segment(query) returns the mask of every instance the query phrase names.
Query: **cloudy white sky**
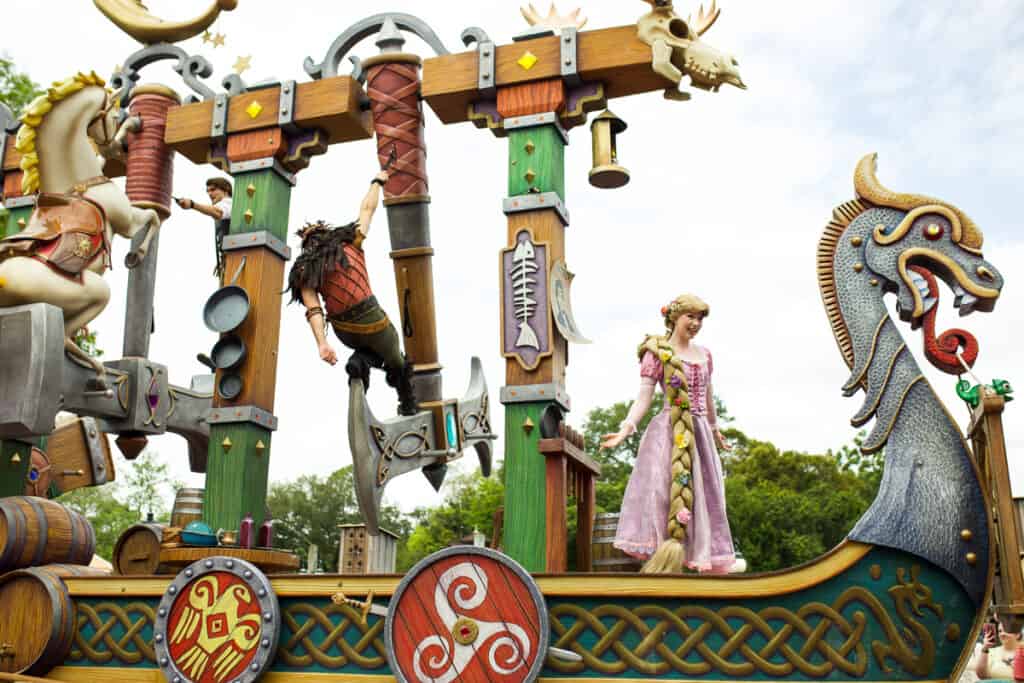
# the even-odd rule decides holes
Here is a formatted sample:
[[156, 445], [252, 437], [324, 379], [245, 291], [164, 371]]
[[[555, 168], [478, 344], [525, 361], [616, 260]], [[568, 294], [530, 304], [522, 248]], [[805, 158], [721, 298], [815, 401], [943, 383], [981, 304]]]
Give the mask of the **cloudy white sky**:
[[[738, 56], [749, 91], [697, 92], [689, 103], [666, 102], [657, 92], [610, 103], [630, 127], [619, 140], [620, 160], [633, 174], [626, 188], [606, 192], [587, 185], [591, 146], [587, 129], [575, 129], [567, 155], [567, 264], [577, 275], [572, 292], [577, 322], [594, 344], [571, 348], [568, 385], [574, 408], [569, 420], [579, 428], [588, 409], [632, 398], [638, 385], [634, 348], [645, 332], [659, 331], [659, 307], [680, 292], [697, 292], [710, 303], [713, 312], [699, 340], [715, 352], [715, 388], [745, 432], [787, 448], [818, 452], [847, 443], [855, 433], [847, 421], [861, 403], [839, 394], [847, 372], [833, 340], [817, 293], [814, 258], [817, 240], [835, 205], [852, 198], [853, 167], [864, 153], [879, 152], [879, 176], [890, 188], [942, 197], [966, 210], [985, 231], [985, 257], [1002, 270], [1008, 283], [995, 312], [959, 320], [944, 288], [939, 329], [962, 324], [981, 340], [978, 375], [1024, 382], [1019, 336], [1024, 330], [1024, 241], [1018, 204], [1024, 134], [1024, 4], [1020, 0], [848, 2], [844, 0], [722, 0], [722, 15], [705, 40]], [[446, 397], [462, 395], [472, 354], [482, 357], [493, 397], [504, 381], [498, 336], [498, 251], [505, 246], [506, 143], [467, 124], [443, 126], [428, 112], [427, 135], [439, 342]], [[335, 37], [355, 21], [378, 11], [408, 12], [426, 20], [453, 52], [465, 27], [479, 24], [500, 44], [526, 28], [515, 1], [365, 3], [241, 0], [236, 11], [221, 16], [213, 30], [227, 34], [226, 46], [214, 50], [194, 39], [182, 46], [214, 61], [216, 85], [239, 56], [252, 55], [249, 83], [266, 78], [306, 80], [301, 61], [308, 56], [319, 62]], [[344, 371], [321, 363], [300, 308], [287, 308], [282, 333], [271, 479], [279, 482], [306, 473], [325, 474], [350, 461], [344, 427], [347, 399]], [[191, 375], [203, 371], [193, 357], [215, 343], [199, 317], [204, 300], [215, 288], [210, 220], [177, 209], [162, 231], [152, 358], [170, 366], [172, 382], [187, 385]], [[45, 34], [27, 29], [0, 32], [0, 49], [41, 84], [89, 68], [106, 75], [138, 46], [105, 20], [88, 0], [4, 0], [6, 18], [46, 24]], [[376, 166], [371, 141], [333, 148], [301, 174], [291, 202], [292, 232], [305, 219], [350, 220]], [[384, 211], [379, 212], [367, 245], [369, 268], [380, 301], [398, 317]], [[120, 267], [109, 276], [116, 295], [95, 326], [109, 358], [120, 356], [125, 270]], [[589, 29], [632, 24], [648, 7], [640, 1], [602, 0], [585, 6]], [[413, 473], [390, 485], [387, 498], [406, 510], [438, 500], [424, 478]], [[180, 478], [201, 486], [202, 478], [188, 473], [184, 445], [172, 436], [151, 442]], [[181, 159], [176, 168], [175, 194], [200, 197], [208, 171]], [[198, 13], [207, 0], [148, 0], [149, 9], [171, 20]], [[962, 425], [967, 414], [953, 392], [954, 378], [930, 371], [932, 383]], [[1024, 421], [1013, 419], [1019, 404], [1010, 404], [1005, 425], [1011, 457], [1024, 450]], [[377, 375], [370, 396], [378, 416], [393, 414], [394, 398]], [[155, 65], [142, 78], [184, 88], [168, 66]], [[501, 407], [495, 402], [492, 416], [496, 431], [503, 433]], [[370, 39], [354, 52], [365, 57], [377, 53]], [[920, 349], [920, 335], [901, 325], [913, 348]], [[428, 56], [429, 48], [412, 38], [407, 48]], [[1018, 495], [1024, 495], [1024, 471], [1017, 471]], [[117, 243], [115, 263], [120, 264], [127, 245]], [[677, 2], [682, 14], [697, 7]]]

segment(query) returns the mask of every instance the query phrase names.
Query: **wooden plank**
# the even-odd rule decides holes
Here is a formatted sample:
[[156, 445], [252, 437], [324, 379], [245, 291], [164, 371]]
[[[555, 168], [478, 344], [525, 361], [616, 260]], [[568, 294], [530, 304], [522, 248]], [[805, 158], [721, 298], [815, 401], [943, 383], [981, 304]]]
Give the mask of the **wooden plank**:
[[279, 127], [229, 135], [227, 146], [227, 156], [230, 162], [239, 162], [274, 157], [279, 155], [286, 151], [283, 132]]
[[23, 172], [19, 170], [12, 170], [4, 173], [3, 178], [2, 190], [0, 194], [4, 199], [11, 199], [17, 197], [23, 196], [22, 186]]
[[546, 457], [545, 505], [546, 513], [546, 573], [564, 573], [567, 569], [567, 547], [568, 541], [566, 484], [567, 470], [567, 460], [563, 454], [554, 454]]
[[502, 88], [498, 91], [497, 100], [497, 107], [500, 114], [506, 118], [540, 113], [561, 111], [565, 105], [565, 86], [560, 78], [550, 80], [534, 82]]
[[[226, 255], [225, 272], [227, 278], [233, 278], [244, 257], [246, 261], [238, 283], [247, 293], [250, 301], [250, 310], [245, 322], [234, 332], [245, 344], [247, 355], [240, 367], [230, 372], [241, 374], [242, 390], [237, 398], [228, 402], [215, 393], [213, 407], [244, 405], [254, 405], [272, 413], [274, 409], [281, 312], [281, 292], [283, 288], [285, 262], [276, 254], [262, 247], [229, 251]], [[218, 382], [225, 371], [218, 371], [215, 378]]]
[[[348, 75], [300, 84], [296, 87], [294, 122], [299, 128], [310, 129], [318, 128], [327, 132], [329, 144], [372, 138], [371, 114], [361, 109], [362, 86]], [[206, 163], [211, 141], [211, 130], [214, 105], [211, 100], [170, 109], [164, 142], [196, 163]], [[227, 133], [237, 133], [277, 127], [280, 93], [279, 86], [241, 94], [230, 99], [228, 103]], [[246, 111], [255, 101], [260, 107]]]
[[[256, 528], [262, 523], [265, 513], [268, 468], [271, 451], [271, 432], [251, 423], [211, 424], [210, 443], [203, 513], [203, 519], [214, 529], [238, 530], [240, 522], [246, 514], [251, 514]], [[225, 450], [225, 440], [230, 441], [230, 448]], [[261, 441], [264, 446], [262, 450], [256, 447]]]
[[580, 473], [582, 478], [577, 498], [577, 572], [592, 572], [592, 549], [593, 531], [596, 508], [596, 478], [588, 473]]
[[[527, 228], [531, 230], [534, 242], [548, 242], [549, 263], [548, 268], [557, 261], [564, 259], [565, 247], [564, 228], [557, 212], [553, 208], [516, 213], [508, 215], [508, 244], [513, 245], [520, 230]], [[506, 358], [506, 385], [511, 386], [551, 383], [555, 382], [564, 384], [567, 361], [567, 342], [558, 331], [556, 326], [552, 323], [552, 354], [542, 359], [533, 371], [526, 371], [515, 358]]]
[[[651, 48], [637, 38], [636, 24], [579, 33], [577, 59], [581, 78], [585, 81], [599, 81], [605, 83], [607, 97], [616, 98], [660, 89], [670, 86], [669, 82], [651, 69]], [[481, 99], [477, 86], [477, 52], [471, 51], [424, 60], [422, 95], [444, 124], [467, 121], [467, 108], [471, 102]], [[497, 47], [496, 56], [496, 86], [501, 87], [560, 77], [560, 37], [551, 36]], [[528, 71], [516, 62], [528, 50], [539, 59]]]
[[552, 124], [538, 127], [512, 130], [508, 136], [509, 143], [508, 168], [508, 197], [530, 194], [554, 192], [565, 202], [564, 166], [565, 146], [564, 140]]
[[[545, 566], [545, 483], [546, 475], [544, 458], [538, 457], [537, 445], [541, 412], [549, 402], [511, 404], [505, 405], [505, 482], [503, 551], [517, 561], [528, 571], [543, 571]], [[528, 417], [535, 427], [527, 431], [523, 426]]]
[[3, 171], [20, 170], [20, 163], [22, 156], [15, 148], [15, 143], [16, 135], [12, 134], [7, 134], [7, 143], [4, 156], [0, 165]]
[[548, 455], [563, 454], [570, 458], [574, 463], [598, 476], [601, 474], [601, 467], [599, 463], [590, 457], [567, 439], [561, 438], [551, 438], [547, 439], [541, 439], [538, 443], [538, 451], [543, 454]]

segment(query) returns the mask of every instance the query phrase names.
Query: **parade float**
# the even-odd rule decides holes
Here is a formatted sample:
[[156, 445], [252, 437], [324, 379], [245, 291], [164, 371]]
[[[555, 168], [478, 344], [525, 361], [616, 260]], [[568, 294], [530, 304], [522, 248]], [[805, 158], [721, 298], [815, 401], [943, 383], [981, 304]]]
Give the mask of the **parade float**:
[[[937, 199], [890, 191], [878, 180], [874, 155], [851, 161], [856, 195], [836, 207], [818, 243], [816, 268], [827, 317], [850, 375], [845, 394], [865, 393], [853, 424], [875, 422], [862, 448], [886, 453], [878, 498], [842, 544], [812, 563], [771, 574], [733, 576], [593, 573], [594, 483], [601, 470], [568, 424], [567, 344], [586, 342], [572, 316], [567, 252], [564, 147], [591, 113], [592, 185], [614, 189], [630, 179], [617, 159], [616, 138], [625, 124], [605, 107], [613, 99], [664, 89], [667, 109], [691, 96], [679, 83], [707, 91], [744, 86], [736, 60], [703, 38], [720, 14], [714, 4], [686, 19], [666, 0], [655, 0], [635, 25], [583, 31], [580, 15], [523, 11], [533, 28], [508, 44], [497, 44], [478, 26], [462, 33], [467, 50], [452, 53], [422, 19], [382, 13], [356, 22], [304, 68], [308, 78], [250, 85], [235, 75], [213, 90], [210, 63], [174, 44], [204, 31], [235, 0], [220, 0], [191, 22], [162, 22], [134, 0], [95, 0], [100, 11], [143, 45], [107, 80], [90, 71], [56, 83], [17, 119], [0, 107], [0, 157], [6, 218], [0, 255], [0, 681], [490, 681], [647, 680], [948, 681], [962, 669], [990, 605], [1018, 629], [1024, 612], [1024, 580], [1000, 419], [1010, 385], [964, 382], [958, 391], [973, 409], [967, 441], [922, 374], [898, 326], [924, 327], [927, 360], [957, 375], [977, 360], [978, 344], [966, 330], [934, 334], [939, 278], [953, 290], [960, 313], [992, 310], [1004, 282], [998, 270], [982, 258], [982, 230], [959, 208]], [[382, 419], [371, 412], [359, 377], [349, 382], [348, 433], [366, 538], [378, 537], [380, 500], [390, 480], [419, 469], [439, 488], [449, 462], [471, 446], [489, 475], [494, 444], [501, 443], [506, 481], [502, 551], [458, 546], [430, 556], [405, 575], [301, 575], [293, 553], [253, 539], [263, 520], [275, 430], [275, 384], [291, 190], [302, 172], [334, 144], [376, 140], [396, 283], [398, 321], [419, 409]], [[438, 352], [432, 262], [423, 105], [445, 124], [467, 122], [508, 144], [507, 239], [499, 248], [501, 347], [507, 371], [496, 402], [504, 409], [504, 439], [491, 432], [492, 397], [477, 358], [464, 397], [445, 396]], [[159, 226], [169, 218], [176, 156], [224, 170], [234, 181], [234, 204], [223, 248], [225, 279], [202, 313], [234, 356], [185, 388], [149, 352]], [[192, 471], [206, 474], [201, 519], [212, 529], [240, 530], [215, 542], [153, 527], [126, 529], [112, 575], [87, 569], [94, 542], [89, 521], [50, 499], [75, 487], [104, 485], [115, 473], [106, 433], [129, 460], [141, 453], [148, 437], [169, 432], [186, 439]], [[71, 337], [103, 309], [111, 295], [127, 297], [123, 358], [101, 364], [79, 350]], [[128, 292], [111, 292], [102, 278], [115, 234], [132, 240]], [[142, 68], [169, 59], [190, 93], [139, 81]], [[567, 573], [568, 498], [575, 498], [579, 515], [576, 572]], [[404, 51], [405, 33], [415, 34], [435, 52], [428, 59]], [[349, 53], [371, 37], [380, 54], [361, 58]], [[900, 321], [890, 317], [884, 295], [896, 295]], [[56, 429], [60, 410], [80, 416]]]

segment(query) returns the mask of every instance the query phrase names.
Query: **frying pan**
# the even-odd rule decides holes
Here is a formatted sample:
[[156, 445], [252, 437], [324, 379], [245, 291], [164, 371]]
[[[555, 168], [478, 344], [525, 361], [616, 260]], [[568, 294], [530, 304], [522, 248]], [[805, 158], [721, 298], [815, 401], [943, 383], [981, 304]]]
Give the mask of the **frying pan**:
[[246, 290], [236, 284], [245, 264], [246, 259], [244, 256], [230, 284], [221, 288], [211, 295], [204, 307], [203, 312], [204, 324], [212, 331], [218, 333], [230, 332], [240, 326], [245, 320], [250, 309], [250, 301]]
[[232, 400], [238, 397], [242, 390], [243, 384], [240, 375], [233, 372], [227, 372], [222, 374], [217, 386], [217, 392], [224, 400]]
[[215, 368], [221, 370], [231, 370], [236, 368], [245, 360], [247, 353], [246, 345], [241, 338], [234, 334], [226, 334], [215, 344], [210, 354], [210, 358]]

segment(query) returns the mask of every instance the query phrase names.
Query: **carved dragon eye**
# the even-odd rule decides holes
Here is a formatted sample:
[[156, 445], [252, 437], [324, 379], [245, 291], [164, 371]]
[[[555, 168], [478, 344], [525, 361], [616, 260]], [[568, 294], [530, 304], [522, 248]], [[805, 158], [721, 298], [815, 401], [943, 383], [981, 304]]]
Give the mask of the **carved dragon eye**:
[[931, 241], [935, 241], [939, 239], [943, 236], [944, 232], [943, 226], [939, 223], [934, 221], [928, 223], [923, 230], [923, 234], [925, 238]]

